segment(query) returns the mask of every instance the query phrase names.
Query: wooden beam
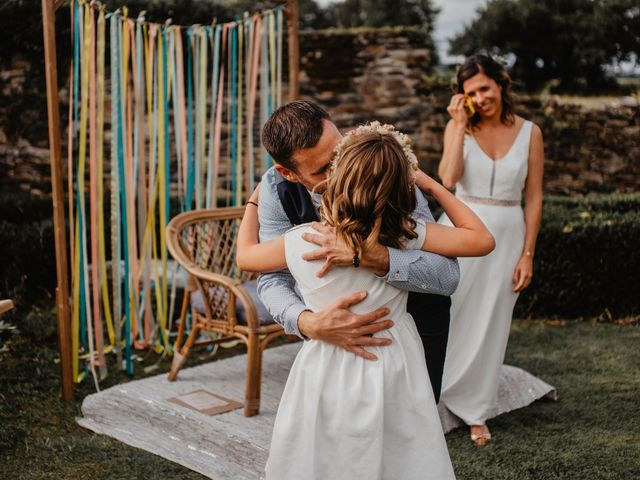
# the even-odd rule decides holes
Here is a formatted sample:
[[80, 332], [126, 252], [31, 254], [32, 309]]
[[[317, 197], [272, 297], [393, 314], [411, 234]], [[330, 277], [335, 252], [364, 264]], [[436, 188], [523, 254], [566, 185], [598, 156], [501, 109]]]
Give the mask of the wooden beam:
[[55, 8], [60, 2], [52, 0], [42, 0], [42, 14], [45, 54], [45, 69], [47, 98], [49, 139], [54, 225], [54, 230], [57, 282], [56, 295], [56, 305], [63, 398], [68, 401], [72, 400], [73, 396], [71, 325], [69, 312], [68, 273], [66, 232], [61, 143], [56, 49], [55, 28]]
[[300, 94], [299, 89], [299, 67], [300, 63], [299, 42], [299, 4], [298, 0], [287, 0], [287, 5], [288, 39], [289, 87], [289, 100], [293, 101], [298, 99]]
[[274, 3], [286, 4], [286, 9], [288, 36], [288, 54], [289, 76], [289, 101], [293, 101], [299, 99], [299, 66], [300, 62], [299, 43], [299, 4], [298, 0], [274, 0]]

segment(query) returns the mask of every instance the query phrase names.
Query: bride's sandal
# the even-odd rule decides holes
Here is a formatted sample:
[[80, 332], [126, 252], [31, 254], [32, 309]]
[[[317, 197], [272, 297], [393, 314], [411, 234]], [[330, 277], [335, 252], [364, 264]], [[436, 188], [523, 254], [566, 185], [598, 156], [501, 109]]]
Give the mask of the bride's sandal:
[[491, 439], [491, 433], [489, 432], [487, 427], [485, 426], [486, 431], [479, 433], [470, 433], [470, 437], [474, 444], [478, 446], [485, 446]]
[[491, 433], [484, 433], [480, 434], [471, 434], [470, 437], [474, 444], [478, 446], [485, 446], [491, 439]]

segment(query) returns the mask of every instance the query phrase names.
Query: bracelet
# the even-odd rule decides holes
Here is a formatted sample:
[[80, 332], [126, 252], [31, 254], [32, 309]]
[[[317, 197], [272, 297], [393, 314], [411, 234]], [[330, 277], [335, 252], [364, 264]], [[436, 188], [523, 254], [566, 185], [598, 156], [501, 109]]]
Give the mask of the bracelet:
[[254, 202], [249, 200], [248, 202], [247, 200], [247, 204], [251, 204], [256, 206], [257, 207], [258, 207], [258, 203]]
[[530, 257], [532, 256], [532, 252], [529, 250], [527, 250], [524, 254], [525, 256]]
[[357, 268], [360, 266], [360, 258], [358, 254], [359, 253], [354, 253], [353, 260], [353, 265], [356, 269]]

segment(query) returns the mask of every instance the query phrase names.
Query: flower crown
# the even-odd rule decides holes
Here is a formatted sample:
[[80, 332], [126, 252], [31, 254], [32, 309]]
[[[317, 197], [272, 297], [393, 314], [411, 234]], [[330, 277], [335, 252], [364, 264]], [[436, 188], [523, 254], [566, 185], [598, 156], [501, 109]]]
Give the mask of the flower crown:
[[417, 170], [419, 169], [419, 164], [417, 158], [411, 148], [411, 140], [409, 136], [396, 130], [394, 126], [389, 124], [382, 124], [378, 121], [373, 121], [367, 124], [361, 125], [348, 132], [338, 144], [335, 149], [331, 169], [334, 170], [337, 160], [341, 155], [345, 147], [356, 137], [368, 133], [376, 133], [393, 137], [402, 148], [404, 154], [409, 166], [410, 178], [415, 179]]

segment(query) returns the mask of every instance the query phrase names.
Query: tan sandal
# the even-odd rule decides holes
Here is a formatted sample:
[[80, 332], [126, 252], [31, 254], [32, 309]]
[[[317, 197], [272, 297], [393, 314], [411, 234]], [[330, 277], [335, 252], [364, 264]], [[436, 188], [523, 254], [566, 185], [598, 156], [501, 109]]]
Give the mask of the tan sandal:
[[478, 434], [470, 434], [470, 437], [474, 444], [478, 446], [485, 446], [491, 439], [491, 433], [487, 432], [486, 433]]

